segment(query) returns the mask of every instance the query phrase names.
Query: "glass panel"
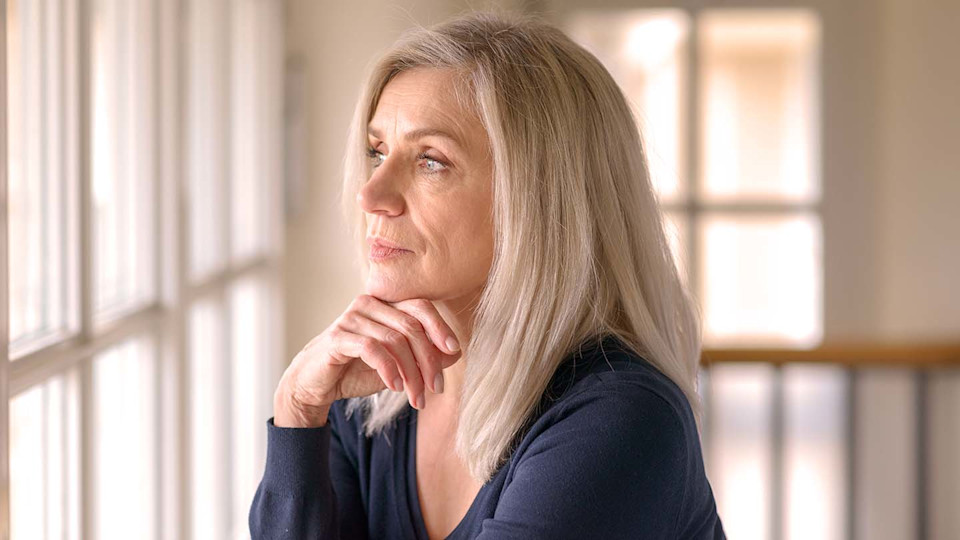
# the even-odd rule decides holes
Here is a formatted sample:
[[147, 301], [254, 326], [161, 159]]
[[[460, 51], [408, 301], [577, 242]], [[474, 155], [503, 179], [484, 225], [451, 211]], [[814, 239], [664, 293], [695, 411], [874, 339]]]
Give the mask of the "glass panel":
[[76, 34], [74, 2], [62, 3], [10, 0], [6, 3], [7, 125], [9, 249], [10, 358], [15, 358], [59, 338], [76, 325], [73, 278], [76, 249], [76, 165], [76, 65], [71, 55], [61, 53], [74, 50], [67, 45]]
[[234, 260], [241, 260], [262, 254], [276, 244], [277, 225], [270, 221], [279, 219], [279, 186], [283, 184], [280, 135], [282, 131], [284, 64], [282, 32], [282, 14], [276, 3], [242, 0], [233, 4], [232, 62], [231, 131], [231, 253]]
[[192, 538], [226, 538], [230, 519], [231, 505], [229, 484], [231, 467], [229, 456], [229, 376], [224, 347], [225, 341], [224, 313], [220, 304], [208, 300], [193, 306], [190, 311], [189, 324], [189, 351], [191, 426], [191, 456]]
[[821, 285], [821, 234], [819, 218], [809, 214], [785, 215], [743, 215], [733, 216], [717, 213], [707, 213], [699, 224], [699, 278], [704, 320], [704, 342], [709, 346], [815, 346], [822, 338]]
[[814, 539], [839, 540], [845, 535], [845, 469], [844, 462], [846, 437], [844, 429], [845, 393], [845, 375], [841, 368], [833, 367], [807, 366], [786, 366], [784, 370], [784, 410], [785, 416], [784, 443], [785, 491], [785, 535], [788, 540]]
[[708, 200], [744, 200], [812, 201], [819, 197], [817, 118], [819, 19], [809, 11], [776, 9], [771, 11], [737, 10], [705, 10], [700, 19], [701, 98], [703, 163], [699, 195]]
[[79, 529], [79, 420], [78, 413], [79, 397], [77, 375], [73, 372], [66, 375], [57, 376], [18, 395], [10, 401], [10, 515], [11, 536], [12, 540], [43, 538], [77, 538]]
[[278, 356], [276, 335], [271, 334], [276, 328], [268, 283], [261, 278], [251, 277], [235, 283], [230, 289], [230, 310], [232, 367], [232, 442], [230, 447], [233, 452], [233, 539], [249, 534], [247, 519], [250, 503], [263, 473], [266, 445], [264, 424], [272, 411], [273, 380], [269, 363]]
[[664, 223], [665, 233], [676, 265], [681, 277], [685, 284], [689, 284], [688, 261], [689, 232], [688, 219], [684, 213], [676, 212], [664, 212]]
[[155, 262], [156, 235], [155, 218], [156, 182], [155, 93], [152, 8], [147, 1], [96, 0], [93, 11], [92, 44], [92, 131], [92, 195], [96, 253], [94, 308], [100, 318], [111, 318], [152, 300], [155, 295]]
[[761, 540], [767, 538], [771, 513], [769, 486], [772, 459], [770, 423], [771, 417], [773, 367], [766, 365], [715, 365], [710, 371], [713, 413], [711, 419], [710, 458], [707, 463], [709, 476], [727, 537], [748, 540]]
[[652, 181], [662, 201], [676, 200], [684, 195], [683, 180], [686, 176], [686, 124], [685, 117], [687, 89], [686, 62], [689, 37], [689, 17], [684, 11], [671, 9], [651, 10], [639, 10], [604, 12], [589, 11], [577, 14], [570, 19], [569, 30], [571, 37], [593, 53], [605, 66], [623, 90], [635, 111], [644, 143]]
[[228, 139], [227, 124], [228, 103], [226, 49], [229, 25], [224, 23], [228, 15], [224, 0], [202, 2], [188, 2], [186, 18], [188, 86], [187, 91], [187, 183], [189, 208], [190, 276], [193, 281], [201, 280], [210, 273], [223, 269], [226, 254], [225, 237], [225, 205]]
[[148, 337], [126, 342], [96, 357], [93, 362], [93, 415], [95, 426], [94, 523], [95, 537], [99, 539], [125, 539], [134, 537], [149, 540], [155, 538], [158, 525], [156, 512], [158, 491], [157, 449], [158, 413], [156, 409], [156, 389], [157, 379], [155, 341]]

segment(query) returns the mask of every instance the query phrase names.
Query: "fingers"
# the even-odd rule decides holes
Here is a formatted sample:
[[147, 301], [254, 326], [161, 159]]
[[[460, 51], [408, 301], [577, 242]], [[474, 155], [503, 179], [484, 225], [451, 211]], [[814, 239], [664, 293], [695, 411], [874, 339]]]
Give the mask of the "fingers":
[[381, 379], [387, 387], [397, 391], [402, 391], [402, 385], [397, 386], [395, 381], [400, 380], [400, 375], [398, 362], [382, 343], [372, 337], [351, 332], [344, 329], [338, 329], [332, 335], [333, 346], [331, 352], [331, 356], [334, 361], [341, 364], [346, 364], [357, 358], [377, 371]]
[[418, 358], [428, 358], [426, 365], [421, 363], [421, 369], [424, 379], [430, 383], [433, 393], [442, 393], [444, 385], [443, 369], [455, 363], [460, 358], [460, 347], [455, 334], [430, 301], [417, 299], [399, 302], [395, 304], [389, 304], [394, 308], [417, 320], [430, 339], [417, 342], [416, 346], [424, 350], [417, 350]]
[[[365, 313], [371, 318], [404, 334], [407, 338], [418, 362], [423, 379], [428, 387], [435, 393], [441, 393], [443, 389], [443, 369], [456, 362], [459, 357], [458, 348], [455, 335], [431, 303], [425, 300], [406, 301], [395, 304], [387, 303], [373, 297], [364, 303]], [[455, 352], [451, 355], [446, 353], [451, 347]], [[429, 337], [428, 333], [432, 333], [434, 338]], [[436, 343], [444, 344], [439, 348]], [[450, 345], [445, 344], [450, 341]]]
[[398, 330], [370, 318], [368, 313], [350, 312], [342, 319], [341, 327], [354, 333], [370, 337], [382, 344], [391, 354], [399, 368], [399, 372], [403, 382], [397, 381], [386, 385], [399, 391], [405, 388], [411, 405], [420, 410], [425, 402], [424, 391], [424, 383], [421, 373], [421, 369], [411, 348], [407, 337]]
[[433, 303], [424, 299], [402, 301], [391, 305], [395, 308], [417, 318], [436, 347], [446, 354], [455, 355], [460, 352], [460, 346], [456, 335], [439, 313]]

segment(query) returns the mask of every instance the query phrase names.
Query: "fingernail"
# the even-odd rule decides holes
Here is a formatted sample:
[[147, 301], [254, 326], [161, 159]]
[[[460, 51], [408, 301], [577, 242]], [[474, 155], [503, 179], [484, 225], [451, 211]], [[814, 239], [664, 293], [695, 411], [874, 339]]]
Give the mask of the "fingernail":
[[456, 339], [452, 336], [446, 338], [445, 344], [448, 350], [452, 352], [459, 351], [459, 345]]
[[444, 378], [442, 372], [436, 374], [435, 378], [434, 387], [434, 392], [439, 394], [443, 392]]
[[401, 377], [397, 377], [393, 382], [393, 386], [395, 391], [402, 391], [403, 387], [403, 382]]
[[422, 410], [424, 408], [425, 404], [425, 397], [423, 393], [419, 393], [415, 401], [416, 403], [416, 407], [418, 410]]

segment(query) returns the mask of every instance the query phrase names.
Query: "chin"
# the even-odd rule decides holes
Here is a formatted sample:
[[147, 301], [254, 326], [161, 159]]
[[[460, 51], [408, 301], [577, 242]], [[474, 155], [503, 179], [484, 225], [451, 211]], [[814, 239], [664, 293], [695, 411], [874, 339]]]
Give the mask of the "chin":
[[380, 299], [386, 302], [397, 302], [417, 298], [429, 298], [430, 296], [426, 289], [410, 283], [400, 283], [395, 280], [384, 279], [380, 276], [373, 275], [367, 279], [365, 287], [365, 293]]

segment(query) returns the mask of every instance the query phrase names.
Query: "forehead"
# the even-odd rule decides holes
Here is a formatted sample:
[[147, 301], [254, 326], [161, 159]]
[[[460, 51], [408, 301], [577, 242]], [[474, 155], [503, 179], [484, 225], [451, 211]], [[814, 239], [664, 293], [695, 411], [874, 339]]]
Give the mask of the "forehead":
[[399, 73], [385, 85], [368, 126], [369, 132], [380, 138], [388, 133], [398, 136], [417, 130], [436, 130], [448, 132], [461, 141], [468, 141], [478, 128], [482, 130], [478, 116], [460, 101], [458, 92], [459, 78], [452, 69], [418, 68]]

